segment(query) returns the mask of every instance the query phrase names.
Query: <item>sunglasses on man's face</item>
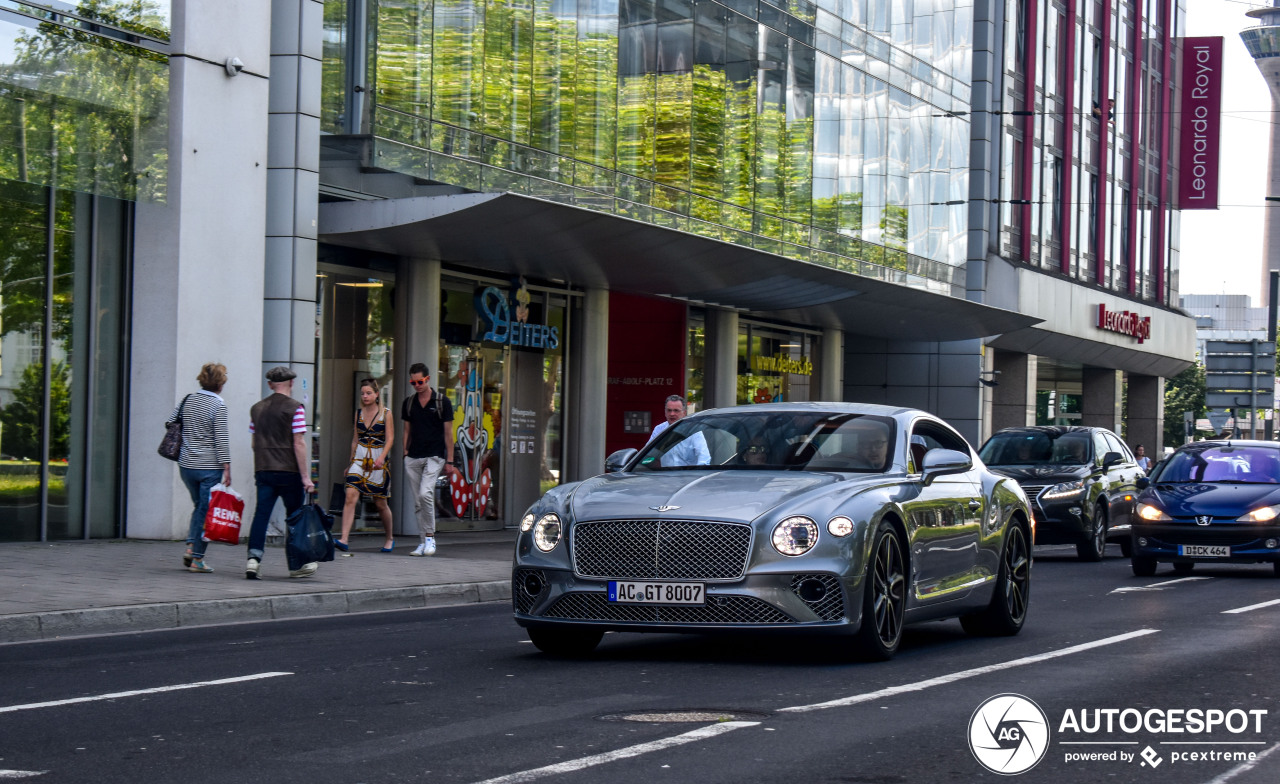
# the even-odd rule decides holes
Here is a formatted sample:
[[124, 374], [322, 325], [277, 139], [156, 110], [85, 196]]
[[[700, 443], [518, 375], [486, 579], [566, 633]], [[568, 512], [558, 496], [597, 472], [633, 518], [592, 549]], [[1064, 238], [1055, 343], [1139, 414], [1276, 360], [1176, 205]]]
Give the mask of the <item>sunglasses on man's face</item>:
[[429, 379], [424, 379], [422, 380], [410, 380], [410, 384], [416, 387], [420, 387], [428, 384]]

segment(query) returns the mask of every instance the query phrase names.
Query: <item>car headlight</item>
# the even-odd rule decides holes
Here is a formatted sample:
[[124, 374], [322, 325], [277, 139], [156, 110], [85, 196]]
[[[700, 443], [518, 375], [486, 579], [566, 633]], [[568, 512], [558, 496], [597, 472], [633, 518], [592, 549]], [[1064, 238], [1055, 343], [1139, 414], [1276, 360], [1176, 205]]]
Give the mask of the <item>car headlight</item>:
[[563, 534], [561, 522], [558, 516], [554, 514], [546, 514], [537, 520], [534, 530], [534, 543], [542, 552], [549, 552], [555, 548], [561, 539]]
[[527, 532], [532, 529], [536, 520], [536, 516], [532, 512], [528, 512], [522, 517], [520, 525], [520, 530], [523, 532]]
[[1269, 522], [1275, 519], [1280, 513], [1280, 505], [1274, 505], [1254, 509], [1237, 519], [1237, 522]]
[[827, 529], [833, 536], [842, 537], [849, 535], [854, 529], [854, 524], [852, 520], [847, 517], [839, 516], [831, 519], [827, 525]]
[[1172, 519], [1159, 508], [1150, 504], [1144, 503], [1138, 503], [1136, 510], [1137, 516], [1141, 519], [1148, 522], [1165, 521], [1169, 521]]
[[807, 517], [796, 516], [785, 519], [776, 525], [772, 534], [772, 543], [776, 550], [784, 555], [791, 556], [799, 556], [809, 551], [817, 542], [819, 530], [815, 522]]
[[1075, 480], [1077, 481], [1066, 482], [1055, 485], [1051, 487], [1043, 494], [1042, 498], [1047, 499], [1062, 498], [1076, 495], [1084, 491], [1085, 487], [1084, 480]]

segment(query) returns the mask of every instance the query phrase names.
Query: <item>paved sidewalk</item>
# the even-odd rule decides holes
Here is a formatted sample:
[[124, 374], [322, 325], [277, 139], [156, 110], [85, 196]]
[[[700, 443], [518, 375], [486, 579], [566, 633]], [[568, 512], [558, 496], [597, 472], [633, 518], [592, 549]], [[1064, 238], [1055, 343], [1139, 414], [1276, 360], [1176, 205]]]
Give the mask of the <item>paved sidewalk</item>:
[[334, 562], [322, 563], [315, 577], [289, 579], [283, 547], [267, 547], [260, 580], [245, 580], [246, 547], [210, 544], [205, 561], [216, 570], [211, 574], [191, 573], [182, 566], [183, 543], [133, 540], [0, 544], [0, 643], [225, 623], [412, 608], [509, 599], [511, 562], [516, 531], [440, 533], [438, 554], [425, 558], [408, 557], [418, 539], [399, 541], [393, 554], [380, 553], [382, 535], [353, 535], [351, 554], [338, 553]]

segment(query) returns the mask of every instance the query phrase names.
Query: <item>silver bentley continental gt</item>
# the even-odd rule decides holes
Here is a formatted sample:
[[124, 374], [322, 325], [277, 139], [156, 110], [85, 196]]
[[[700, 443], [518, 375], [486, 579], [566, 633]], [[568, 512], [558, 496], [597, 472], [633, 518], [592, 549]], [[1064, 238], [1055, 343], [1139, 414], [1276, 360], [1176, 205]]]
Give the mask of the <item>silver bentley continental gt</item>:
[[543, 653], [584, 656], [596, 647], [605, 631], [655, 632], [816, 631], [848, 634], [859, 657], [879, 661], [895, 655], [906, 623], [954, 616], [972, 634], [1014, 635], [1027, 619], [1035, 521], [1018, 483], [989, 471], [962, 436], [938, 418], [919, 410], [847, 403], [777, 403], [707, 410], [680, 420], [640, 450], [623, 450], [609, 457], [604, 475], [552, 489], [524, 514], [515, 552], [512, 585], [515, 620]]

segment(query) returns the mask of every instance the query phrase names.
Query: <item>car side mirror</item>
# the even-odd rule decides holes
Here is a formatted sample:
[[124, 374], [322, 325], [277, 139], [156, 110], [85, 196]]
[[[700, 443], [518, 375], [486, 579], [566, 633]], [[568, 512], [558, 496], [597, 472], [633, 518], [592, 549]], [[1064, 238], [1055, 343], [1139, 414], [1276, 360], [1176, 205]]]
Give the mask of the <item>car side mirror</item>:
[[1137, 479], [1135, 483], [1136, 487], [1139, 491], [1147, 489], [1151, 484], [1149, 476], [1142, 476]]
[[969, 455], [955, 450], [941, 449], [932, 449], [926, 453], [922, 462], [922, 482], [927, 486], [940, 476], [964, 472], [972, 469], [973, 463]]
[[1122, 463], [1124, 459], [1123, 455], [1119, 452], [1112, 451], [1104, 454], [1102, 466], [1105, 468]]
[[604, 464], [604, 471], [606, 474], [620, 472], [627, 464], [637, 454], [638, 450], [633, 448], [628, 448], [616, 451], [607, 457]]

